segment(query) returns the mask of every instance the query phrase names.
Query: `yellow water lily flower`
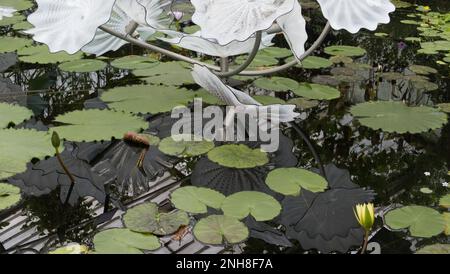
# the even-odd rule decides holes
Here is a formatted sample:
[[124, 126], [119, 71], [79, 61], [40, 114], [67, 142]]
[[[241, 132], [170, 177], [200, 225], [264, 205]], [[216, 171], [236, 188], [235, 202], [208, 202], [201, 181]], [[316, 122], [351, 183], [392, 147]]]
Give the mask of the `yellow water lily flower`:
[[375, 219], [374, 206], [371, 202], [367, 204], [358, 204], [356, 205], [356, 209], [354, 211], [356, 218], [361, 226], [367, 231], [371, 231]]

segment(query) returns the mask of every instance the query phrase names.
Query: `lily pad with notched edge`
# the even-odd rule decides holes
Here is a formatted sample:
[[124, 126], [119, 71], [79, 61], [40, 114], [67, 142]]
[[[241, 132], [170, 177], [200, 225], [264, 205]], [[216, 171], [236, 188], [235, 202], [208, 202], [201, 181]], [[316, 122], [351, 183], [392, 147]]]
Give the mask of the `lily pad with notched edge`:
[[281, 211], [281, 206], [276, 199], [269, 195], [261, 192], [251, 191], [243, 191], [231, 195], [226, 197], [222, 205], [222, 209], [225, 215], [228, 216], [239, 219], [243, 219], [249, 215], [252, 215], [256, 221], [267, 221], [272, 219], [279, 215]]
[[304, 189], [308, 190], [312, 192], [321, 192], [325, 190], [328, 186], [326, 179], [319, 175], [313, 172], [304, 169], [296, 168], [280, 168], [274, 170], [269, 173], [266, 179], [266, 182], [271, 189], [284, 195], [292, 195], [296, 196], [300, 194], [301, 190]]
[[119, 139], [123, 137], [124, 132], [132, 131], [136, 131], [138, 132], [147, 127], [147, 123], [141, 118], [126, 113], [107, 110], [99, 110], [93, 109], [91, 110], [75, 111], [60, 115], [55, 118], [55, 122], [62, 123], [64, 124], [53, 128], [52, 129], [58, 133], [64, 139], [72, 141], [94, 141], [109, 140], [113, 138]]
[[15, 125], [19, 124], [33, 115], [32, 111], [24, 107], [19, 106], [0, 102], [0, 128], [4, 128], [6, 127], [11, 123], [15, 124]]
[[154, 250], [159, 249], [161, 245], [158, 238], [156, 236], [149, 234], [145, 234], [134, 232], [128, 229], [116, 228], [105, 230], [100, 232], [95, 235], [93, 241], [96, 254], [143, 254], [142, 250]]
[[168, 137], [162, 140], [159, 145], [159, 149], [164, 153], [168, 155], [180, 157], [192, 157], [201, 155], [206, 153], [214, 148], [214, 142], [203, 139], [197, 142], [192, 135], [176, 135], [174, 136]]
[[212, 215], [198, 221], [193, 230], [194, 236], [201, 242], [207, 244], [216, 245], [220, 245], [224, 243], [231, 244], [236, 244], [245, 241], [249, 236], [249, 231], [245, 224], [234, 218], [222, 215]]
[[203, 213], [207, 213], [209, 207], [216, 209], [220, 209], [225, 197], [224, 195], [214, 190], [201, 187], [187, 186], [178, 189], [171, 194], [171, 201], [176, 208], [192, 213], [199, 214]]
[[384, 216], [386, 225], [393, 229], [404, 229], [408, 228], [412, 237], [420, 237], [429, 238], [437, 235], [443, 232], [445, 228], [445, 220], [442, 214], [435, 210], [431, 208], [422, 206], [407, 206], [399, 208], [390, 211]]
[[21, 197], [20, 190], [18, 187], [8, 184], [4, 183], [0, 183], [0, 211], [11, 207], [15, 205], [20, 201]]
[[181, 226], [185, 226], [189, 224], [189, 217], [186, 212], [179, 210], [167, 213], [160, 212], [157, 204], [153, 203], [144, 203], [129, 209], [125, 214], [123, 218], [126, 227], [133, 231], [143, 233], [152, 233], [156, 235], [161, 235], [163, 236], [175, 233]]
[[293, 91], [295, 95], [303, 97], [310, 99], [321, 100], [331, 100], [339, 98], [341, 95], [340, 91], [335, 88], [329, 86], [317, 84], [309, 83], [300, 83], [298, 87], [295, 90], [291, 90]]
[[384, 101], [385, 102], [380, 101], [378, 102], [368, 102], [357, 105], [351, 108], [350, 112], [358, 119], [361, 124], [376, 130], [380, 129], [386, 132], [407, 133], [419, 133], [440, 128], [447, 122], [447, 115], [434, 108], [422, 106], [418, 107], [409, 107], [400, 102]]
[[238, 145], [225, 145], [215, 148], [208, 153], [208, 158], [212, 161], [221, 165], [225, 167], [241, 169], [252, 168], [266, 165], [269, 161], [267, 153], [263, 152], [259, 149], [252, 149], [245, 145], [240, 144]]

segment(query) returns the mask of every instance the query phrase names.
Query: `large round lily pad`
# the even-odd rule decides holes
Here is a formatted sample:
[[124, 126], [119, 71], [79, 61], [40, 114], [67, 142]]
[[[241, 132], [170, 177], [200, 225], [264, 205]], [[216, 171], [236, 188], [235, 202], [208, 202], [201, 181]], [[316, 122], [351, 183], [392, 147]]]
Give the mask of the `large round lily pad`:
[[1, 0], [0, 2], [0, 6], [6, 7], [10, 7], [15, 9], [19, 11], [25, 10], [30, 8], [33, 7], [34, 3], [32, 1], [28, 0]]
[[316, 173], [304, 169], [296, 168], [280, 168], [274, 170], [269, 173], [266, 179], [266, 182], [271, 189], [277, 192], [281, 193], [285, 195], [299, 195], [302, 189], [306, 189], [312, 192], [322, 192], [327, 188], [328, 184], [326, 179]]
[[279, 77], [262, 77], [264, 78], [260, 78], [253, 82], [254, 85], [259, 88], [263, 89], [277, 92], [288, 91], [296, 89], [299, 86], [298, 82], [289, 78]]
[[239, 219], [243, 219], [249, 215], [251, 215], [258, 221], [267, 221], [272, 219], [279, 215], [281, 211], [281, 206], [277, 200], [271, 196], [267, 194], [261, 192], [251, 191], [243, 191], [231, 195], [227, 197], [224, 201], [222, 205], [222, 209], [225, 215]]
[[145, 234], [134, 232], [128, 229], [115, 228], [102, 231], [95, 235], [93, 241], [95, 249], [95, 253], [100, 254], [143, 254], [142, 250], [154, 250], [159, 249], [161, 245], [158, 238], [156, 236], [149, 234]]
[[51, 143], [51, 137], [50, 133], [26, 129], [4, 129], [0, 131], [0, 179], [4, 179], [25, 171], [27, 163], [34, 158], [42, 158], [54, 154], [54, 149]]
[[150, 113], [155, 114], [167, 112], [178, 106], [186, 106], [195, 96], [195, 94], [185, 89], [179, 89], [170, 87], [151, 85], [139, 85], [135, 86], [121, 87], [114, 88], [102, 94], [101, 99], [105, 102], [112, 108], [118, 110], [135, 113]]
[[104, 70], [107, 65], [106, 63], [100, 60], [82, 59], [63, 63], [59, 65], [59, 69], [63, 70], [61, 71], [72, 72], [83, 73], [99, 71]]
[[328, 59], [316, 56], [309, 56], [303, 60], [299, 66], [305, 69], [318, 69], [331, 67], [333, 64], [333, 62]]
[[87, 110], [70, 112], [56, 117], [55, 121], [59, 123], [63, 123], [63, 125], [57, 126], [52, 129], [60, 135], [61, 138], [72, 141], [92, 141], [109, 140], [112, 138], [121, 139], [124, 133], [130, 131], [139, 131], [147, 127], [147, 123], [141, 118], [126, 113], [107, 110], [94, 110]]
[[249, 231], [245, 224], [234, 218], [222, 215], [212, 215], [198, 221], [193, 230], [194, 236], [201, 242], [206, 243], [204, 244], [219, 245], [224, 243], [231, 244], [236, 244], [245, 241], [249, 235]]
[[362, 48], [358, 47], [348, 46], [343, 45], [345, 46], [331, 46], [324, 49], [325, 53], [335, 56], [340, 56], [355, 57], [362, 56], [366, 54], [366, 50]]
[[127, 56], [119, 58], [113, 61], [111, 64], [114, 67], [121, 69], [133, 70], [138, 69], [145, 69], [152, 68], [158, 65], [159, 63], [158, 61], [152, 58], [143, 56], [139, 56], [131, 55], [132, 56]]
[[317, 84], [309, 83], [300, 83], [298, 87], [294, 90], [292, 91], [298, 96], [299, 96], [310, 99], [321, 100], [330, 100], [335, 99], [340, 97], [340, 91], [335, 88], [329, 86]]
[[53, 64], [66, 62], [80, 59], [83, 57], [83, 53], [79, 52], [71, 55], [65, 52], [50, 53], [49, 49], [47, 45], [41, 45], [37, 46], [24, 47], [18, 50], [19, 59], [23, 62], [29, 63], [48, 64]]
[[185, 226], [189, 224], [189, 217], [186, 212], [179, 210], [167, 213], [160, 212], [157, 204], [153, 203], [144, 203], [129, 209], [126, 213], [123, 218], [126, 227], [133, 231], [143, 233], [152, 233], [156, 235], [169, 235], [175, 233], [181, 226]]
[[434, 74], [438, 73], [439, 72], [435, 69], [431, 67], [419, 65], [412, 65], [408, 68], [412, 71], [417, 74], [423, 75]]
[[380, 129], [386, 132], [408, 133], [419, 133], [440, 128], [447, 122], [447, 115], [434, 108], [422, 106], [418, 107], [409, 107], [401, 102], [383, 101], [385, 102], [378, 101], [380, 102], [368, 102], [357, 105], [351, 108], [352, 115], [356, 117], [362, 125], [369, 127], [376, 130]]
[[0, 183], [0, 211], [9, 208], [13, 206], [19, 202], [21, 198], [20, 190], [18, 187], [8, 184], [4, 183]]
[[386, 225], [393, 229], [404, 229], [408, 228], [410, 232], [411, 236], [428, 238], [439, 234], [443, 232], [445, 228], [445, 221], [443, 215], [437, 211], [431, 208], [422, 206], [407, 206], [399, 208], [390, 211], [385, 215], [385, 219]]
[[187, 67], [185, 63], [173, 61], [174, 62], [170, 62], [160, 63], [156, 66], [152, 68], [146, 69], [134, 70], [133, 74], [139, 77], [146, 77], [142, 79], [150, 84], [170, 86], [180, 86], [186, 84], [196, 84], [191, 74], [191, 70]]
[[159, 149], [164, 153], [168, 155], [180, 157], [192, 157], [201, 155], [206, 153], [214, 148], [214, 142], [203, 139], [196, 141], [193, 136], [189, 135], [177, 135], [175, 136], [168, 137], [162, 140], [159, 145]]
[[13, 52], [21, 49], [27, 46], [31, 46], [33, 41], [29, 39], [13, 37], [2, 37], [0, 40], [0, 53], [11, 52]]
[[16, 124], [16, 125], [31, 117], [34, 113], [32, 111], [24, 107], [19, 106], [5, 103], [0, 103], [0, 128], [4, 128], [6, 127], [11, 123]]
[[450, 207], [450, 194], [448, 194], [444, 196], [439, 200], [439, 205], [442, 207], [449, 209]]
[[252, 168], [266, 165], [269, 161], [267, 153], [263, 152], [259, 149], [252, 149], [245, 145], [239, 144], [241, 145], [225, 145], [215, 148], [208, 153], [208, 159], [220, 165], [225, 167], [241, 169]]
[[171, 194], [171, 200], [175, 207], [182, 210], [192, 213], [199, 214], [203, 213], [207, 213], [209, 207], [216, 209], [220, 209], [225, 197], [224, 195], [214, 190], [207, 188], [190, 186], [186, 186], [178, 189]]

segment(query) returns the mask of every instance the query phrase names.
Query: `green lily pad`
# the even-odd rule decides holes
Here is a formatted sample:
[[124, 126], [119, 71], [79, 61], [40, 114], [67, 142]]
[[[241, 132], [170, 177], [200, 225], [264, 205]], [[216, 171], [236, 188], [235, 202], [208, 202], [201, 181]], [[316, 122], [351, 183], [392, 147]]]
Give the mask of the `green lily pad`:
[[429, 194], [433, 193], [433, 190], [429, 189], [431, 188], [425, 187], [423, 189], [422, 187], [419, 191], [424, 194]]
[[13, 52], [32, 45], [33, 41], [29, 39], [13, 37], [2, 37], [0, 40], [0, 53]]
[[133, 72], [134, 75], [140, 77], [146, 77], [142, 79], [150, 84], [172, 86], [179, 86], [187, 84], [196, 84], [191, 74], [191, 70], [182, 62], [174, 61], [170, 62], [160, 63], [156, 66], [152, 68], [135, 70]]
[[299, 66], [305, 69], [319, 69], [331, 67], [333, 64], [333, 62], [328, 59], [323, 58], [321, 57], [313, 56], [309, 56], [303, 60]]
[[418, 250], [417, 250], [416, 254], [450, 254], [450, 244], [442, 244], [438, 243], [436, 244], [430, 245], [423, 247]]
[[91, 72], [100, 71], [106, 68], [107, 64], [105, 62], [98, 60], [84, 59], [80, 59], [82, 60], [77, 60], [63, 63], [58, 66], [60, 70], [68, 72], [72, 72], [83, 73]]
[[393, 229], [404, 229], [408, 228], [410, 232], [411, 236], [428, 238], [439, 234], [443, 232], [445, 228], [445, 221], [442, 215], [437, 211], [431, 208], [420, 206], [406, 206], [400, 208], [389, 211], [385, 216], [385, 221], [388, 226]]
[[446, 195], [441, 198], [440, 197], [439, 204], [440, 206], [448, 209], [450, 208], [450, 194], [448, 194]]
[[201, 242], [206, 244], [215, 245], [220, 245], [224, 243], [231, 244], [237, 244], [242, 242], [246, 240], [249, 236], [249, 231], [245, 224], [234, 218], [222, 215], [212, 215], [207, 217], [200, 220], [195, 226], [193, 230], [194, 236]]
[[24, 47], [18, 50], [19, 60], [23, 62], [30, 63], [47, 64], [51, 64], [62, 63], [81, 59], [83, 56], [83, 54], [81, 51], [71, 55], [63, 51], [55, 53], [50, 53], [49, 49], [47, 45], [41, 45], [37, 46]]
[[186, 106], [195, 96], [195, 94], [185, 89], [179, 89], [170, 87], [151, 85], [134, 85], [136, 86], [117, 87], [103, 93], [100, 98], [107, 103], [110, 108], [131, 113], [144, 113], [142, 114], [150, 113], [155, 114], [167, 112], [178, 106]]
[[324, 52], [330, 55], [337, 56], [357, 57], [362, 56], [366, 54], [366, 50], [362, 48], [358, 47], [348, 46], [332, 46], [325, 48]]
[[145, 234], [134, 232], [128, 229], [115, 228], [106, 230], [100, 232], [95, 235], [93, 241], [95, 248], [95, 253], [100, 254], [143, 254], [142, 250], [154, 250], [159, 249], [161, 245], [158, 238], [156, 236], [149, 234]]
[[293, 89], [294, 94], [305, 98], [319, 100], [332, 100], [340, 97], [341, 95], [340, 91], [335, 88], [329, 86], [317, 84], [309, 83], [300, 83], [298, 87], [294, 90]]
[[326, 179], [321, 176], [317, 174], [304, 169], [296, 168], [279, 168], [270, 172], [267, 177], [266, 180], [267, 185], [273, 190], [284, 195], [289, 195], [298, 196], [303, 188], [312, 192], [321, 192], [325, 190], [328, 186]]
[[245, 145], [239, 144], [241, 145], [225, 145], [212, 149], [208, 154], [208, 159], [222, 166], [231, 168], [244, 169], [249, 168], [253, 168], [266, 165], [269, 161], [267, 153], [263, 152], [259, 149], [252, 149]]
[[299, 86], [298, 82], [289, 78], [279, 77], [262, 77], [264, 78], [260, 78], [253, 82], [254, 85], [259, 88], [263, 89], [277, 92], [288, 91], [296, 89]]
[[261, 192], [251, 191], [244, 191], [235, 193], [225, 198], [222, 205], [222, 210], [226, 216], [229, 216], [240, 220], [245, 218], [249, 215], [251, 215], [258, 221], [266, 221], [271, 220], [280, 214], [281, 210], [281, 206], [277, 200], [271, 196], [267, 194]]
[[20, 189], [18, 187], [8, 184], [4, 183], [0, 183], [0, 211], [11, 207], [17, 204], [21, 199]]
[[107, 110], [101, 110], [93, 109], [91, 110], [75, 111], [60, 115], [55, 118], [55, 122], [62, 123], [64, 124], [62, 125], [54, 127], [53, 130], [57, 132], [61, 138], [72, 141], [94, 141], [109, 140], [112, 138], [121, 139], [124, 133], [131, 131], [139, 132], [144, 128], [148, 127], [147, 123], [141, 118], [126, 113]]
[[450, 236], [450, 213], [448, 212], [444, 212], [443, 215], [445, 222], [445, 227], [444, 234], [448, 236]]
[[215, 209], [220, 209], [225, 197], [223, 194], [214, 190], [206, 188], [190, 186], [186, 186], [178, 189], [171, 194], [171, 200], [175, 207], [184, 211], [192, 213], [197, 214], [207, 213], [207, 206]]
[[378, 101], [380, 102], [368, 102], [357, 105], [351, 108], [350, 112], [358, 119], [361, 124], [376, 130], [380, 129], [386, 132], [407, 133], [419, 133], [440, 128], [447, 123], [447, 115], [441, 112], [437, 109], [423, 106], [417, 107], [409, 107], [400, 102], [384, 101], [385, 102]]
[[43, 158], [46, 156], [53, 155], [55, 150], [51, 143], [51, 136], [48, 132], [44, 132], [26, 129], [4, 129], [0, 131], [0, 179], [4, 179], [25, 171], [27, 163], [34, 158]]
[[444, 112], [449, 113], [450, 113], [450, 103], [443, 103], [441, 104], [436, 105]]
[[217, 97], [211, 94], [207, 91], [204, 89], [202, 88], [193, 92], [195, 97], [195, 99], [201, 99], [202, 101], [202, 103], [204, 103], [212, 105], [226, 105], [224, 102]]
[[28, 0], [0, 0], [0, 6], [7, 7], [11, 7], [19, 11], [25, 10], [30, 8], [33, 7], [34, 3], [32, 1]]
[[0, 128], [4, 128], [6, 127], [11, 123], [15, 124], [16, 125], [33, 116], [33, 112], [30, 110], [24, 107], [19, 106], [0, 102]]
[[150, 57], [140, 56], [130, 55], [132, 56], [127, 56], [119, 58], [115, 60], [111, 63], [112, 66], [119, 69], [133, 70], [140, 69], [147, 69], [156, 67], [159, 63], [158, 61]]
[[[194, 136], [188, 135], [175, 135], [177, 136], [168, 137], [164, 139], [160, 142], [159, 147], [160, 151], [168, 155], [180, 157], [192, 157], [201, 155], [206, 153], [215, 147], [213, 141], [203, 140], [198, 141], [194, 140]], [[184, 141], [188, 139], [190, 141]]]
[[332, 63], [337, 64], [349, 64], [353, 62], [353, 59], [347, 56], [343, 56], [338, 55], [334, 56], [333, 56], [329, 59]]
[[417, 74], [424, 75], [435, 74], [439, 72], [435, 69], [431, 67], [418, 65], [412, 65], [408, 68], [412, 71]]
[[279, 98], [272, 96], [260, 95], [256, 95], [251, 97], [260, 103], [265, 106], [270, 105], [278, 104], [282, 105], [287, 103], [285, 101]]
[[67, 255], [72, 254], [76, 255], [83, 254], [87, 254], [89, 250], [87, 246], [78, 244], [77, 243], [74, 243], [61, 247], [49, 252], [48, 254], [62, 254]]
[[133, 231], [143, 233], [151, 233], [163, 236], [175, 233], [180, 227], [188, 225], [190, 220], [186, 212], [179, 210], [167, 213], [163, 213], [159, 212], [158, 205], [154, 203], [144, 203], [129, 209], [123, 217], [124, 223], [127, 228]]
[[0, 27], [8, 26], [16, 24], [22, 22], [26, 19], [25, 16], [16, 13], [14, 16], [10, 17], [5, 17], [1, 20], [0, 21]]
[[320, 102], [315, 100], [309, 100], [302, 98], [292, 98], [294, 99], [290, 99], [287, 103], [296, 105], [299, 109], [304, 110], [310, 109], [318, 106]]
[[18, 22], [13, 25], [13, 29], [17, 31], [28, 30], [34, 27], [33, 26], [33, 25], [27, 21], [20, 21], [22, 22]]

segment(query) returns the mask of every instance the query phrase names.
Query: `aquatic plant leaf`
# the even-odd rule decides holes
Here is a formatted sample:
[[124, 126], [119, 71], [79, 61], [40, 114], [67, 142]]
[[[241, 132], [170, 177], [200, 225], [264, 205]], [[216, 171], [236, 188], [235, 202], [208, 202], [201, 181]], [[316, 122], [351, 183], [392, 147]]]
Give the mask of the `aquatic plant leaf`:
[[228, 216], [222, 215], [212, 215], [198, 221], [193, 230], [193, 233], [197, 240], [203, 243], [207, 244], [216, 245], [220, 245], [224, 243], [231, 244], [236, 244], [245, 241], [249, 236], [249, 231], [245, 224], [234, 218]]
[[263, 89], [277, 92], [288, 91], [296, 89], [299, 86], [298, 82], [289, 78], [279, 77], [262, 77], [264, 78], [260, 78], [253, 82], [254, 85], [259, 88]]
[[78, 244], [77, 243], [73, 243], [58, 248], [51, 251], [47, 254], [77, 254], [75, 255], [82, 254], [87, 254], [89, 250], [87, 246]]
[[239, 144], [241, 145], [225, 145], [215, 148], [208, 153], [208, 159], [216, 163], [225, 167], [241, 169], [253, 168], [263, 166], [267, 164], [269, 160], [267, 153], [263, 152], [259, 149], [252, 149], [245, 145]]
[[33, 7], [34, 3], [32, 1], [28, 0], [1, 0], [0, 3], [1, 6], [14, 8], [15, 9], [18, 11], [20, 11], [28, 9], [32, 7]]
[[187, 67], [185, 63], [176, 61], [160, 63], [156, 66], [151, 68], [134, 70], [133, 73], [136, 76], [141, 77], [149, 84], [161, 85], [170, 86], [179, 86], [187, 84], [196, 84], [191, 74], [191, 70]]
[[444, 212], [443, 215], [443, 217], [445, 221], [445, 229], [444, 231], [445, 235], [450, 236], [450, 213], [448, 212]]
[[299, 109], [304, 110], [306, 110], [317, 107], [318, 106], [320, 102], [315, 100], [310, 100], [302, 98], [292, 98], [294, 99], [290, 99], [287, 103], [296, 105]]
[[220, 209], [225, 197], [224, 195], [214, 190], [201, 187], [187, 186], [178, 189], [174, 191], [171, 195], [171, 201], [176, 208], [183, 210], [187, 212], [196, 214], [207, 213], [207, 206], [216, 209]]
[[365, 55], [367, 53], [365, 49], [359, 47], [347, 46], [329, 46], [331, 47], [327, 47], [323, 50], [328, 54], [334, 56], [336, 56], [357, 57]]
[[306, 58], [297, 66], [304, 68], [305, 69], [319, 69], [331, 67], [333, 64], [333, 62], [328, 59], [323, 58], [323, 57], [314, 56], [310, 56]]
[[112, 62], [111, 63], [112, 66], [119, 69], [133, 70], [154, 68], [160, 64], [157, 60], [150, 57], [142, 56], [130, 55], [132, 56], [127, 56], [116, 59]]
[[358, 119], [361, 124], [376, 130], [380, 129], [386, 132], [407, 133], [419, 133], [440, 128], [447, 123], [447, 115], [441, 112], [437, 109], [424, 106], [416, 107], [409, 107], [400, 102], [384, 101], [385, 102], [380, 101], [378, 102], [368, 102], [359, 104], [351, 108], [350, 112]]
[[16, 24], [25, 20], [26, 19], [23, 15], [15, 13], [12, 17], [7, 17], [0, 20], [0, 27], [6, 26], [10, 26]]
[[269, 173], [266, 179], [266, 182], [271, 189], [284, 195], [292, 195], [296, 196], [300, 194], [302, 189], [305, 189], [312, 192], [321, 192], [325, 190], [328, 186], [326, 179], [319, 175], [313, 172], [304, 169], [296, 168], [281, 168], [273, 170]]
[[269, 195], [261, 192], [251, 191], [241, 191], [233, 194], [225, 198], [221, 207], [225, 215], [236, 218], [240, 220], [243, 219], [249, 215], [252, 215], [256, 221], [266, 221], [271, 220], [280, 214], [281, 210], [281, 206], [276, 199]]
[[446, 209], [450, 208], [450, 194], [448, 194], [444, 196], [439, 200], [439, 204], [441, 207], [448, 208]]
[[178, 89], [171, 87], [152, 85], [135, 85], [137, 86], [120, 87], [114, 88], [102, 94], [100, 98], [107, 103], [109, 107], [118, 110], [133, 113], [144, 113], [142, 114], [150, 113], [155, 114], [167, 112], [178, 106], [186, 106], [191, 101], [193, 101], [195, 94], [184, 89]]
[[309, 83], [300, 83], [298, 87], [295, 89], [291, 91], [293, 91], [295, 95], [310, 99], [321, 100], [332, 100], [340, 97], [341, 95], [340, 91], [335, 88], [329, 86], [317, 84]]
[[60, 115], [55, 118], [55, 122], [63, 123], [63, 125], [52, 128], [52, 130], [57, 132], [61, 138], [72, 141], [92, 141], [109, 140], [112, 138], [120, 139], [126, 131], [142, 131], [140, 130], [147, 127], [145, 121], [138, 117], [129, 114], [107, 110], [94, 110], [75, 111]]
[[0, 211], [11, 207], [18, 203], [21, 199], [20, 187], [19, 189], [18, 187], [5, 183], [0, 183]]
[[54, 64], [77, 60], [81, 59], [83, 56], [83, 52], [78, 52], [71, 55], [65, 52], [50, 53], [49, 49], [47, 45], [40, 45], [34, 46], [24, 47], [18, 50], [19, 60], [26, 63], [50, 64]]
[[55, 152], [50, 140], [52, 136], [48, 133], [25, 129], [4, 129], [0, 131], [0, 179], [4, 179], [25, 171], [27, 163], [34, 158], [42, 158], [46, 156], [51, 155]]
[[435, 74], [439, 72], [435, 69], [431, 67], [418, 65], [412, 65], [408, 67], [409, 69], [410, 70], [417, 74], [424, 75]]
[[287, 104], [286, 101], [283, 100], [279, 98], [271, 96], [257, 95], [251, 97], [263, 105], [266, 106], [280, 104]]
[[20, 50], [28, 46], [31, 46], [33, 42], [32, 40], [24, 38], [12, 37], [2, 37], [2, 39], [0, 39], [0, 53], [12, 52]]
[[395, 209], [388, 212], [384, 217], [386, 225], [393, 229], [404, 229], [408, 228], [412, 237], [421, 237], [428, 238], [439, 234], [443, 232], [445, 228], [445, 221], [443, 216], [437, 211], [431, 208], [422, 206], [406, 206], [399, 208]]
[[145, 234], [134, 232], [128, 229], [118, 228], [114, 228], [101, 231], [94, 236], [93, 241], [96, 254], [143, 254], [142, 250], [155, 250], [160, 248], [161, 244], [156, 236], [149, 234]]
[[436, 105], [444, 112], [449, 113], [450, 113], [450, 103], [443, 103], [441, 104]]
[[143, 203], [128, 210], [123, 217], [123, 220], [127, 228], [133, 231], [143, 233], [151, 233], [157, 235], [169, 235], [175, 233], [181, 226], [185, 226], [189, 224], [189, 217], [186, 212], [179, 210], [167, 213], [160, 212], [157, 204], [153, 203]]
[[68, 72], [73, 72], [84, 73], [91, 72], [100, 71], [106, 68], [107, 64], [100, 60], [82, 59], [80, 60], [76, 60], [63, 63], [58, 66], [60, 70]]
[[438, 244], [434, 244], [423, 247], [416, 251], [416, 254], [450, 254], [450, 244], [444, 244], [436, 243]]
[[[159, 145], [159, 149], [164, 153], [168, 155], [180, 157], [192, 157], [201, 155], [206, 153], [214, 148], [214, 143], [211, 141], [203, 139], [201, 141], [197, 141], [193, 139], [194, 137], [190, 135], [183, 136], [183, 135], [174, 136], [168, 137], [162, 140]], [[188, 139], [190, 141], [184, 141]]]
[[29, 118], [33, 115], [32, 111], [24, 107], [19, 106], [5, 103], [0, 103], [0, 128], [5, 128], [11, 123], [17, 125]]

